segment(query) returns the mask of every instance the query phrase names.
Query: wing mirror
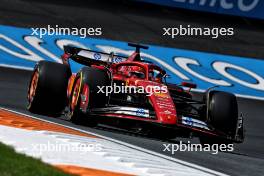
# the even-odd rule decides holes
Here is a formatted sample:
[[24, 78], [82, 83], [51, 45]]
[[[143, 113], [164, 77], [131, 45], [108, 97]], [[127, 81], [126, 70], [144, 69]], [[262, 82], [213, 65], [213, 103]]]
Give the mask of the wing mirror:
[[163, 77], [166, 78], [171, 78], [171, 76], [167, 74], [164, 74]]

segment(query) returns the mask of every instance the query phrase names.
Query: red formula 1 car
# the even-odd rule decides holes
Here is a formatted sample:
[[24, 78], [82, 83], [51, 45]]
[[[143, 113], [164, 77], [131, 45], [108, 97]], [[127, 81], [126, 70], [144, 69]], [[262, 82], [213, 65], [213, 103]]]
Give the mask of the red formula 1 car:
[[[198, 99], [196, 94], [192, 95], [189, 89], [197, 87], [195, 84], [185, 82], [180, 85], [166, 83], [167, 74], [165, 70], [158, 66], [148, 61], [142, 59], [140, 55], [140, 49], [146, 49], [149, 47], [133, 44], [129, 44], [129, 46], [136, 47], [136, 51], [129, 57], [120, 56], [113, 53], [106, 53], [88, 50], [69, 46], [64, 47], [65, 52], [62, 56], [63, 64], [45, 61], [41, 61], [36, 64], [29, 86], [28, 93], [28, 110], [34, 113], [43, 114], [59, 114], [64, 113], [67, 118], [76, 123], [85, 123], [86, 125], [95, 126], [98, 122], [114, 125], [128, 129], [142, 132], [145, 134], [166, 138], [198, 136], [202, 143], [222, 143], [243, 142], [244, 137], [242, 116], [238, 116], [238, 110], [236, 98], [233, 94], [209, 89]], [[76, 74], [72, 73], [70, 68], [69, 59], [84, 65]], [[186, 91], [183, 87], [190, 88]]]

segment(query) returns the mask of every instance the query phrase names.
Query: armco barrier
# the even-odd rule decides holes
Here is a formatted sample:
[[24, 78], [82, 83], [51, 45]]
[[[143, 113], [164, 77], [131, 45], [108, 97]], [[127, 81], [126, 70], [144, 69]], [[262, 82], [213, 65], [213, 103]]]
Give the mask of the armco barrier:
[[[198, 84], [198, 90], [203, 91], [210, 87], [218, 85], [221, 86], [217, 89], [235, 93], [240, 96], [253, 98], [264, 99], [264, 61], [250, 58], [237, 57], [217, 54], [170, 48], [155, 46], [150, 46], [149, 50], [142, 51], [142, 56], [147, 59], [157, 63], [167, 70], [171, 77], [168, 82], [179, 83], [183, 81], [190, 81]], [[127, 55], [133, 52], [132, 48], [127, 46], [127, 43], [123, 42], [100, 39], [88, 38], [85, 39], [74, 36], [45, 36], [41, 39], [37, 36], [31, 36], [32, 30], [28, 29], [3, 26], [0, 25], [0, 66], [13, 67], [27, 69], [32, 69], [35, 63], [36, 62], [43, 59], [60, 62], [60, 56], [63, 52], [62, 49], [63, 45], [69, 44], [81, 47], [108, 52], [112, 51], [119, 54]], [[79, 69], [80, 65], [72, 62], [72, 66], [75, 71]]]
[[240, 16], [250, 17], [253, 18], [264, 19], [264, 1], [262, 0], [137, 0], [135, 1], [140, 1], [167, 6], [173, 7], [177, 7], [195, 10], [202, 11], [212, 12], [216, 13], [233, 15]]

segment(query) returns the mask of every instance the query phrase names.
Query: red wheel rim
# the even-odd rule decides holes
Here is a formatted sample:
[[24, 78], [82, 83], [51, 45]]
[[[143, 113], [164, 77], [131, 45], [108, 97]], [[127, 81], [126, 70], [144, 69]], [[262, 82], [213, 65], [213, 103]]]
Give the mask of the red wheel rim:
[[30, 87], [29, 91], [28, 98], [30, 102], [32, 101], [35, 95], [38, 81], [39, 77], [39, 74], [37, 70], [35, 71], [34, 71], [31, 81]]
[[80, 91], [80, 81], [81, 83], [80, 78], [77, 79], [79, 80], [77, 80], [75, 85], [73, 91], [71, 99], [71, 105], [70, 103], [71, 110], [75, 110], [74, 109], [78, 102], [78, 98]]

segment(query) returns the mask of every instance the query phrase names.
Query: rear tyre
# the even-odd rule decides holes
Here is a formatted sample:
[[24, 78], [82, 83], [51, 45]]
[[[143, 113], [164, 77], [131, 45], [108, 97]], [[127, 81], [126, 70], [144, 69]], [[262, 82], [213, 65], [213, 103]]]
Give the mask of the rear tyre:
[[27, 108], [30, 112], [40, 114], [47, 114], [56, 115], [62, 112], [65, 107], [67, 103], [67, 88], [68, 80], [71, 74], [70, 68], [65, 65], [53, 62], [45, 61], [41, 61], [36, 64], [33, 72], [28, 89], [28, 103]]
[[[235, 136], [238, 119], [238, 107], [237, 103], [236, 96], [230, 93], [217, 91], [211, 91], [210, 94], [209, 104], [208, 111], [208, 117], [210, 124], [218, 130], [219, 130], [232, 137], [233, 139]], [[221, 143], [225, 144], [232, 143], [226, 139], [219, 139], [215, 137], [200, 137], [200, 139], [201, 143], [214, 144], [214, 143], [221, 144]]]
[[[107, 86], [111, 85], [109, 77], [106, 71], [91, 67], [83, 67], [79, 73], [76, 76], [71, 94], [70, 96], [68, 108], [68, 112], [66, 115], [68, 119], [77, 124], [83, 124], [88, 126], [93, 127], [97, 125], [97, 122], [95, 118], [89, 117], [89, 116], [85, 114], [90, 111], [91, 108], [95, 108], [104, 107], [107, 103], [108, 99], [106, 95], [103, 93], [98, 93], [98, 89], [99, 90], [97, 86]], [[81, 106], [82, 96], [84, 97], [84, 95], [87, 102], [88, 100], [88, 103], [86, 109], [82, 109]], [[87, 88], [87, 93], [86, 95], [82, 94], [85, 85]]]

